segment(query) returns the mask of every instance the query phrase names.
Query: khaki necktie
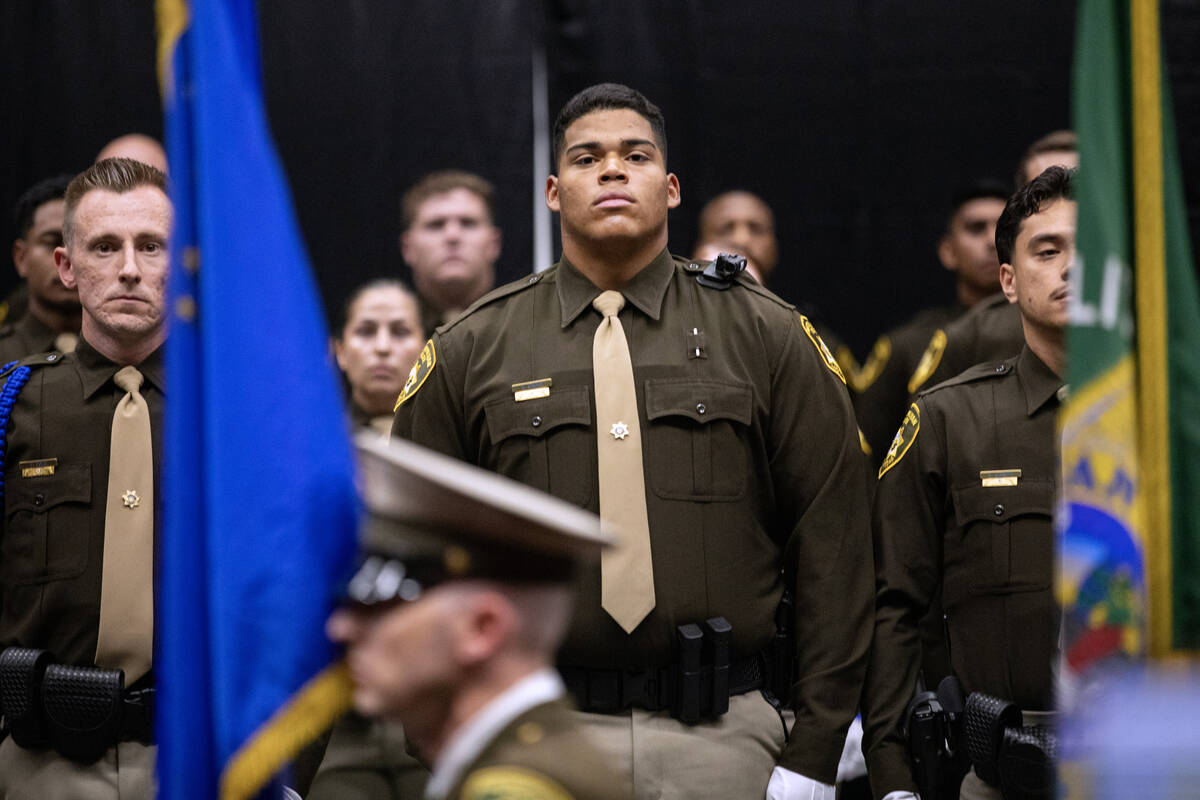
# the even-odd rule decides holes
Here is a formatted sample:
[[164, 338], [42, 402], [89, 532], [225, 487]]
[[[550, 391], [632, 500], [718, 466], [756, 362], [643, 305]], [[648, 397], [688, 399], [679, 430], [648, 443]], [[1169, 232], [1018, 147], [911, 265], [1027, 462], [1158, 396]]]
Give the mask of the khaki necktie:
[[618, 291], [602, 292], [592, 304], [604, 317], [595, 334], [593, 345], [593, 364], [597, 421], [597, 445], [600, 513], [604, 526], [612, 528], [617, 544], [602, 554], [602, 606], [627, 633], [632, 632], [655, 606], [654, 583], [642, 457], [643, 444], [639, 421], [632, 364], [626, 338], [617, 314], [626, 301]]
[[117, 405], [113, 420], [105, 523], [100, 614], [96, 659], [98, 666], [124, 669], [126, 687], [133, 683], [151, 668], [153, 642], [153, 600], [154, 504], [153, 463], [150, 418], [146, 402], [140, 392], [144, 376], [135, 368], [127, 365], [117, 372], [114, 382], [127, 392]]

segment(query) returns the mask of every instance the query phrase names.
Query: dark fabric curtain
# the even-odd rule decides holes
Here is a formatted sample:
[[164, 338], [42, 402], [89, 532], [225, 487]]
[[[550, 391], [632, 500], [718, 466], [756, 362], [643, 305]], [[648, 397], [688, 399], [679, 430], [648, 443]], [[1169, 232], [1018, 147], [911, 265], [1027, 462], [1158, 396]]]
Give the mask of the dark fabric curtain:
[[[498, 276], [503, 282], [531, 271], [533, 190], [532, 77], [535, 46], [546, 51], [551, 117], [574, 91], [600, 80], [626, 81], [658, 103], [667, 115], [670, 167], [682, 180], [683, 204], [671, 217], [671, 249], [689, 254], [702, 202], [723, 190], [740, 186], [762, 195], [776, 210], [782, 257], [772, 288], [787, 299], [814, 304], [831, 327], [861, 352], [883, 330], [923, 305], [951, 300], [952, 282], [934, 257], [950, 194], [961, 181], [986, 175], [1010, 181], [1018, 156], [1035, 137], [1068, 124], [1074, 5], [1066, 0], [956, 3], [852, 2], [789, 3], [760, 0], [647, 3], [636, 0], [407, 0], [401, 3], [258, 0], [263, 69], [269, 115], [331, 318], [354, 286], [380, 274], [400, 274], [398, 201], [403, 189], [429, 170], [454, 166], [478, 172], [495, 182], [504, 243]], [[85, 167], [107, 140], [131, 130], [161, 136], [162, 125], [156, 74], [153, 4], [150, 0], [18, 0], [0, 5], [0, 242], [12, 241], [11, 206], [22, 190], [43, 176]], [[1187, 0], [1163, 0], [1164, 33], [1193, 230], [1200, 227], [1200, 6]], [[0, 291], [16, 280], [10, 268], [0, 268]]]

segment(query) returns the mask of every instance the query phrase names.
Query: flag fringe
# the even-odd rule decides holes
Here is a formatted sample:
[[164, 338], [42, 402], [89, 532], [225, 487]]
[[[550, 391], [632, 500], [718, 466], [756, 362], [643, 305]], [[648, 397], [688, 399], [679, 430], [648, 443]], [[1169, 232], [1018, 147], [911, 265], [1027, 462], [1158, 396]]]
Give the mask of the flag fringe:
[[302, 748], [330, 726], [351, 704], [351, 682], [344, 661], [328, 667], [307, 682], [293, 698], [278, 709], [230, 759], [222, 773], [220, 783], [220, 800], [249, 800], [259, 793], [276, 774], [299, 753]]

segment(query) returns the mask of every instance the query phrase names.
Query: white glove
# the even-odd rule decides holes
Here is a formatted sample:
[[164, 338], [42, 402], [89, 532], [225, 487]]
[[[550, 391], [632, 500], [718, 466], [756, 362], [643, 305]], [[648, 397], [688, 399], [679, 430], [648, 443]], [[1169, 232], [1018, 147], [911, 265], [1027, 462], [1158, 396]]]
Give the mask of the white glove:
[[766, 794], [766, 800], [834, 800], [836, 791], [834, 786], [825, 784], [778, 766], [776, 766], [769, 781]]
[[919, 795], [906, 791], [892, 791], [885, 795], [881, 800], [920, 800]]
[[837, 776], [836, 780], [838, 784], [866, 775], [867, 771], [864, 757], [861, 747], [863, 732], [861, 722], [861, 717], [855, 717], [848, 730], [847, 736], [839, 763]]

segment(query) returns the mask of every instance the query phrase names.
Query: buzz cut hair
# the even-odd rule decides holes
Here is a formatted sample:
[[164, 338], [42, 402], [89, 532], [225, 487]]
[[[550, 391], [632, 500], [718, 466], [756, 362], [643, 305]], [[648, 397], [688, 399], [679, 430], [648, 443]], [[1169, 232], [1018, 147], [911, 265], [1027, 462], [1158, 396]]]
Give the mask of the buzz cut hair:
[[105, 190], [120, 194], [127, 193], [143, 186], [151, 186], [167, 193], [166, 175], [153, 166], [128, 158], [114, 157], [97, 162], [73, 178], [67, 187], [64, 198], [63, 242], [70, 244], [74, 234], [74, 216], [80, 202], [87, 193], [94, 190]]
[[556, 171], [564, 150], [566, 129], [575, 121], [591, 112], [606, 110], [630, 109], [646, 119], [650, 126], [657, 146], [662, 153], [665, 164], [667, 153], [667, 142], [665, 120], [661, 110], [638, 91], [624, 85], [615, 83], [601, 83], [580, 91], [563, 106], [556, 119], [553, 132], [554, 167]]
[[401, 199], [401, 230], [406, 232], [412, 227], [423, 204], [432, 197], [444, 194], [459, 189], [468, 191], [480, 198], [486, 209], [489, 222], [494, 222], [495, 214], [495, 189], [492, 183], [479, 175], [462, 170], [450, 169], [433, 172], [420, 179], [405, 192]]
[[1073, 178], [1076, 171], [1060, 166], [1051, 166], [1027, 184], [1016, 191], [1008, 201], [996, 227], [995, 241], [999, 263], [1011, 265], [1016, 241], [1023, 221], [1038, 213], [1050, 203], [1059, 199], [1073, 200]]

